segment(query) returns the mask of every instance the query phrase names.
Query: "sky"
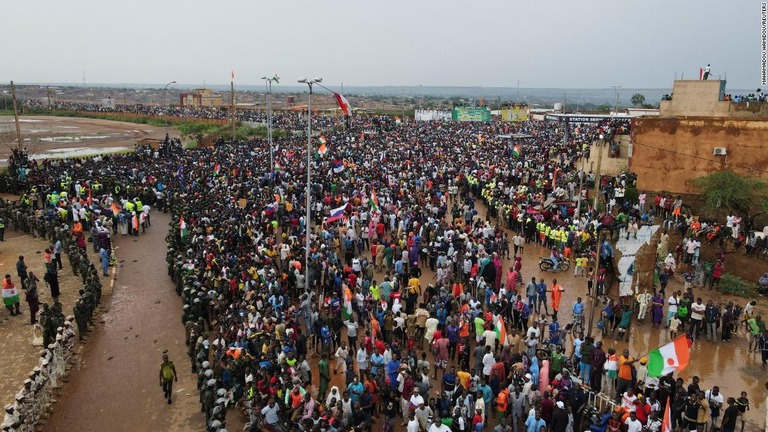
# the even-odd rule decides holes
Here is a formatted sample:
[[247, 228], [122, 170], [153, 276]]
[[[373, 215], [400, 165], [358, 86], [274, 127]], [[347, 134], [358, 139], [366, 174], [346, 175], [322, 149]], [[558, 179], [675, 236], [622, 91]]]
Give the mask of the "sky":
[[236, 84], [259, 85], [263, 75], [279, 74], [283, 82], [295, 83], [297, 77], [321, 77], [327, 82], [358, 86], [484, 86], [534, 88], [607, 88], [614, 84], [629, 88], [668, 88], [675, 77], [696, 78], [700, 67], [710, 63], [713, 77], [727, 77], [729, 88], [756, 88], [760, 86], [761, 28], [760, 2], [748, 0], [644, 0], [640, 1], [586, 0], [519, 1], [515, 0], [387, 0], [232, 0], [215, 2], [196, 0], [66, 0], [5, 1], [2, 14], [4, 41], [1, 46], [0, 85], [12, 80], [19, 83], [82, 83], [84, 74], [87, 83], [162, 84], [173, 80], [183, 84], [228, 84], [233, 70]]

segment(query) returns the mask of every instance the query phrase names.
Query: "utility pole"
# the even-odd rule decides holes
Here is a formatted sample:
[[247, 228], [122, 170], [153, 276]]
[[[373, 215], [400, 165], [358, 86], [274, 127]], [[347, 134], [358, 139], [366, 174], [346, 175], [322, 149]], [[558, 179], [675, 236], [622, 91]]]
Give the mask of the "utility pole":
[[18, 113], [17, 101], [16, 97], [14, 81], [10, 81], [11, 92], [12, 96], [12, 103], [14, 115], [15, 122], [16, 134], [18, 145], [18, 149], [20, 152], [23, 148], [23, 141], [21, 133], [19, 118]]
[[[594, 321], [594, 312], [597, 305], [598, 298], [597, 294], [598, 290], [597, 280], [600, 272], [600, 251], [602, 242], [600, 230], [596, 234], [597, 238], [596, 249], [596, 271], [593, 276], [593, 290], [591, 299], [592, 303], [590, 310], [588, 329], [587, 334], [591, 337]], [[605, 142], [605, 136], [601, 134], [599, 135], [600, 141], [598, 153], [597, 170], [594, 191], [594, 199], [593, 212], [597, 213], [597, 207], [601, 176], [601, 171], [602, 153]]]

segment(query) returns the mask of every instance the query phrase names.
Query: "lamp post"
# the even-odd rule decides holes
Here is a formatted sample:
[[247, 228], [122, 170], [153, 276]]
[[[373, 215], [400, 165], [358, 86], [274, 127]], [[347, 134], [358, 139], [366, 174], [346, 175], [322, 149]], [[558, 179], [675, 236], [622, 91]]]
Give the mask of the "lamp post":
[[623, 86], [612, 85], [611, 88], [613, 88], [615, 92], [615, 98], [614, 113], [616, 114], [618, 110], [618, 106], [619, 92], [622, 87]]
[[405, 108], [406, 104], [405, 91], [405, 85], [403, 85], [402, 88], [403, 93], [403, 97], [402, 116], [402, 122], [405, 122]]
[[309, 80], [305, 78], [301, 78], [297, 81], [308, 85], [309, 91], [307, 110], [307, 173], [306, 196], [306, 215], [305, 217], [306, 229], [305, 238], [306, 236], [305, 267], [305, 292], [309, 292], [310, 286], [309, 275], [310, 243], [311, 221], [311, 202], [310, 198], [311, 190], [311, 98], [314, 84], [318, 84], [322, 82], [322, 78], [316, 78]]
[[279, 78], [276, 73], [271, 79], [265, 76], [261, 77], [262, 80], [265, 80], [266, 94], [267, 129], [268, 135], [268, 142], [270, 154], [270, 188], [274, 188], [274, 157], [272, 137], [272, 124], [271, 101], [271, 90], [272, 82], [278, 82]]
[[[163, 108], [165, 109], [168, 105], [167, 96], [167, 90], [169, 86], [176, 83], [176, 81], [175, 80], [166, 84], [164, 88], [163, 94], [164, 100], [164, 104]], [[168, 135], [168, 129], [167, 118], [166, 121], [166, 128], [165, 126], [166, 138]]]

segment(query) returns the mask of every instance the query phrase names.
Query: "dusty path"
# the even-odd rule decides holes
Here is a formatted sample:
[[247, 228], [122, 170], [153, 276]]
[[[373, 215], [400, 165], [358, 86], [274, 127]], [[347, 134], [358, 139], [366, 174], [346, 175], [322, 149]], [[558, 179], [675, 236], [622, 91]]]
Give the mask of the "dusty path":
[[[106, 322], [91, 334], [80, 363], [73, 371], [53, 414], [44, 426], [45, 431], [71, 431], [75, 430], [112, 431], [181, 431], [200, 430], [204, 423], [197, 401], [196, 377], [191, 373], [184, 343], [184, 330], [180, 320], [181, 302], [168, 276], [164, 258], [169, 217], [163, 214], [154, 213], [153, 226], [140, 238], [116, 237], [117, 254], [121, 264], [115, 283], [114, 295], [100, 319]], [[159, 364], [163, 350], [168, 350], [171, 359], [176, 363], [180, 382], [174, 384], [174, 402], [170, 406], [165, 403], [158, 379]]]

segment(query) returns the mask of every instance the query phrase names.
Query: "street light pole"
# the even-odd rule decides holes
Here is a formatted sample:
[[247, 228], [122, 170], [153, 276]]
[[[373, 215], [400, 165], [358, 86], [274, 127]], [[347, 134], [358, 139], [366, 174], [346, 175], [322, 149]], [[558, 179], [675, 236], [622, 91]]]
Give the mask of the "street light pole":
[[[175, 80], [166, 84], [163, 91], [164, 103], [163, 109], [164, 109], [168, 106], [167, 95], [167, 90], [169, 86], [176, 83], [176, 81]], [[168, 129], [167, 118], [166, 121], [166, 128], [165, 126], [166, 138], [168, 135]]]
[[611, 86], [615, 91], [615, 98], [614, 113], [616, 114], [618, 110], [618, 104], [619, 94], [619, 90], [623, 87], [621, 86], [613, 85]]
[[271, 85], [273, 81], [278, 82], [278, 78], [276, 74], [272, 79], [265, 76], [261, 77], [261, 79], [265, 80], [266, 94], [267, 127], [268, 137], [268, 142], [270, 154], [270, 188], [274, 189], [274, 153], [272, 137], [272, 122], [271, 99]]
[[309, 293], [310, 286], [309, 275], [310, 246], [311, 222], [311, 202], [310, 198], [311, 190], [311, 105], [311, 98], [314, 84], [318, 84], [322, 82], [322, 78], [316, 78], [309, 80], [301, 77], [297, 82], [307, 84], [309, 89], [308, 103], [307, 108], [307, 173], [306, 196], [306, 211], [305, 222], [306, 226], [305, 231], [306, 242], [305, 247], [305, 292]]
[[403, 97], [402, 116], [402, 122], [405, 122], [405, 101], [406, 103], [405, 94], [405, 87], [403, 84], [402, 89], [403, 93]]

